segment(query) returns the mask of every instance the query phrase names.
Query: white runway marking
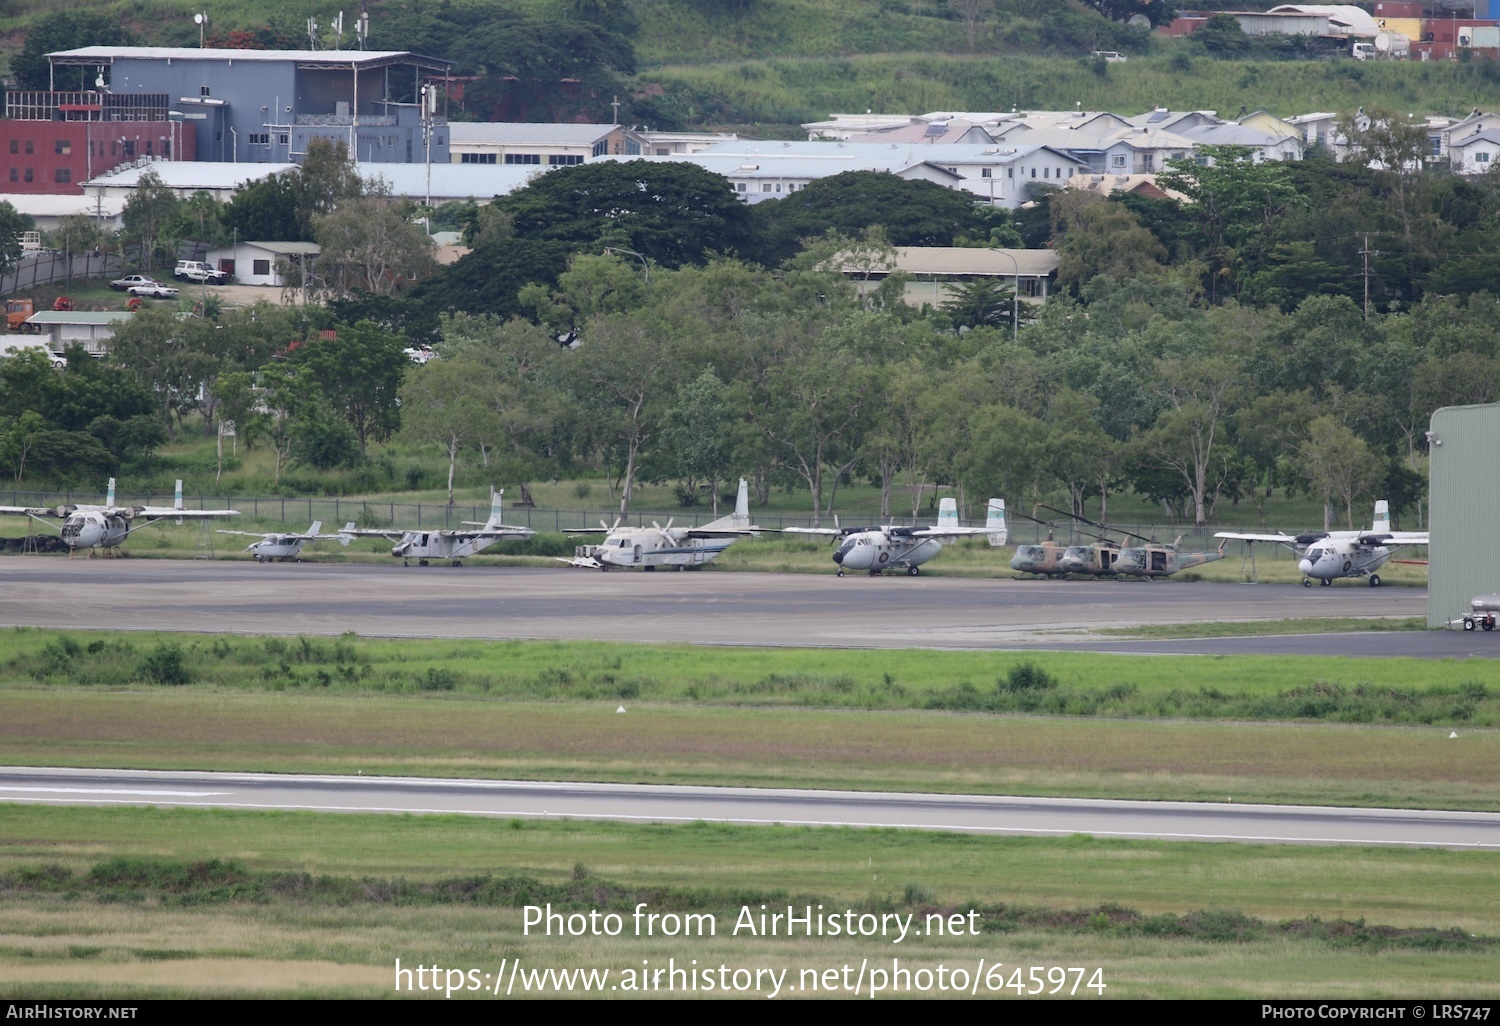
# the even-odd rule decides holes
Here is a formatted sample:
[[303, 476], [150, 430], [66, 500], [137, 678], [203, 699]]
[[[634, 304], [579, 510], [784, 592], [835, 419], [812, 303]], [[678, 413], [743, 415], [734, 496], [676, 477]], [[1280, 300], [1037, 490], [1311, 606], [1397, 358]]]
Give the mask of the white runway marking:
[[0, 792], [33, 792], [71, 794], [123, 795], [162, 797], [212, 797], [230, 794], [233, 792], [205, 791], [139, 790], [133, 789], [58, 787], [30, 787], [0, 786]]

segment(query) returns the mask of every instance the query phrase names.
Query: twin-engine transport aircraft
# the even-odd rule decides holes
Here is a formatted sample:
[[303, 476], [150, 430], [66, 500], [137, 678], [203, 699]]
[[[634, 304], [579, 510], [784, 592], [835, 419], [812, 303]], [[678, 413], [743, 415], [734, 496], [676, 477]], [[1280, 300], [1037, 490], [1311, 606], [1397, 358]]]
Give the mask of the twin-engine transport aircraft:
[[864, 570], [874, 577], [889, 569], [905, 568], [909, 575], [917, 576], [921, 565], [940, 553], [945, 544], [966, 536], [987, 535], [991, 546], [1003, 546], [1008, 538], [1003, 500], [996, 498], [989, 500], [986, 527], [965, 528], [958, 525], [956, 501], [950, 497], [940, 501], [938, 522], [934, 527], [904, 526], [832, 528], [786, 528], [783, 533], [818, 534], [843, 539], [833, 554], [840, 578], [849, 570]]
[[[48, 508], [0, 506], [0, 514], [27, 516], [59, 532], [71, 555], [80, 549], [114, 551], [136, 530], [164, 519], [173, 519], [179, 524], [185, 519], [212, 519], [239, 515], [238, 511], [230, 509], [196, 510], [183, 508], [182, 480], [176, 482], [174, 506], [170, 507], [122, 506], [115, 505], [115, 478], [110, 478], [104, 505], [85, 505], [69, 504]], [[46, 518], [61, 519], [61, 526]]]
[[253, 537], [261, 539], [248, 545], [243, 551], [252, 554], [257, 562], [292, 561], [300, 562], [300, 553], [305, 544], [319, 539], [340, 538], [340, 535], [323, 535], [319, 533], [322, 526], [322, 521], [313, 521], [308, 531], [302, 534], [292, 533], [264, 533], [221, 529], [216, 533]]
[[1375, 505], [1375, 519], [1370, 531], [1309, 532], [1297, 535], [1218, 532], [1215, 537], [1251, 542], [1271, 542], [1285, 545], [1302, 557], [1298, 565], [1305, 587], [1310, 587], [1314, 578], [1323, 586], [1330, 586], [1334, 579], [1349, 577], [1368, 577], [1372, 588], [1382, 584], [1378, 571], [1390, 558], [1394, 550], [1408, 546], [1425, 546], [1429, 544], [1429, 532], [1397, 532], [1391, 530], [1388, 502], [1380, 499]]
[[393, 542], [392, 557], [403, 559], [403, 566], [409, 566], [409, 560], [415, 558], [420, 566], [428, 566], [431, 559], [450, 559], [453, 566], [461, 566], [463, 560], [502, 540], [524, 540], [534, 536], [535, 531], [529, 528], [502, 525], [502, 508], [503, 490], [492, 493], [492, 507], [489, 519], [483, 523], [464, 521], [465, 525], [475, 530], [442, 530], [356, 529], [353, 522], [348, 523], [336, 536], [345, 547], [355, 537], [383, 537]]
[[739, 538], [757, 534], [760, 529], [750, 523], [747, 481], [740, 478], [734, 513], [703, 526], [673, 528], [670, 519], [665, 527], [620, 527], [618, 520], [612, 528], [601, 523], [601, 529], [573, 529], [565, 532], [570, 535], [605, 534], [604, 540], [598, 545], [579, 546], [573, 559], [554, 557], [571, 566], [606, 571], [612, 568], [637, 567], [650, 571], [662, 566], [697, 567], [712, 561]]

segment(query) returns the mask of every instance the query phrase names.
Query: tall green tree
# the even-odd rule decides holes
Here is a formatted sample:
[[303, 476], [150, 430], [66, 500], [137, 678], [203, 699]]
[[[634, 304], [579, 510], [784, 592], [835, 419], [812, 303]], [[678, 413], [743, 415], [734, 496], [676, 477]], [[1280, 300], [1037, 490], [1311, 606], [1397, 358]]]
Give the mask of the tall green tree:
[[330, 408], [348, 423], [355, 433], [361, 454], [366, 453], [370, 441], [387, 439], [400, 425], [399, 389], [411, 361], [403, 352], [407, 342], [403, 335], [386, 331], [371, 321], [362, 321], [352, 325], [338, 325], [335, 338], [310, 341], [294, 351], [292, 361], [298, 368], [304, 368]]

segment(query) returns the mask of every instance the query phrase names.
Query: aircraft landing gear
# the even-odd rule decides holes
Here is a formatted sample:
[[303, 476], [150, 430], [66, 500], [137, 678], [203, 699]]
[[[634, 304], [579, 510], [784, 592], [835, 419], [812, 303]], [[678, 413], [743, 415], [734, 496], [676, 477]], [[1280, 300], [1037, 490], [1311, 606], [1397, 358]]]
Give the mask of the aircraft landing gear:
[[1327, 587], [1331, 586], [1331, 579], [1322, 579], [1319, 584], [1323, 587]]
[[457, 559], [453, 559], [450, 566], [456, 567], [460, 567], [463, 565], [461, 560]]
[[845, 576], [845, 572], [842, 568], [837, 571], [837, 577], [842, 578]]
[[429, 561], [422, 557], [419, 561], [419, 567], [425, 567], [429, 565]]
[[607, 572], [609, 568], [608, 563], [602, 563], [598, 566], [601, 572]]
[[1312, 587], [1312, 580], [1309, 578], [1304, 578], [1301, 584], [1305, 587]]
[[1370, 580], [1370, 587], [1379, 587], [1383, 584], [1378, 574], [1372, 574]]
[[409, 562], [407, 559], [403, 559], [403, 567], [409, 567]]
[[909, 567], [907, 571], [908, 575], [914, 577], [919, 576], [919, 568], [914, 565]]

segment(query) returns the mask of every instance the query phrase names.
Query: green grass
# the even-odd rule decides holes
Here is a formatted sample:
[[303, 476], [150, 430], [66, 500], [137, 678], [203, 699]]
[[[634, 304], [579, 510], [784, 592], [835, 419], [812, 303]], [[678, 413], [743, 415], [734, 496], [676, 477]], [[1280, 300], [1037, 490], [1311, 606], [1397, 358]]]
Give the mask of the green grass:
[[637, 701], [503, 702], [443, 693], [399, 697], [330, 695], [293, 692], [235, 694], [160, 686], [129, 691], [67, 690], [0, 692], [0, 741], [11, 764], [662, 783], [1214, 801], [1500, 810], [1500, 732], [1463, 725], [1420, 727], [1078, 718], [940, 712], [698, 707]]
[[[301, 692], [347, 696], [452, 693], [493, 701], [638, 701], [708, 705], [937, 710], [1103, 717], [1175, 717], [1493, 726], [1500, 721], [1500, 666], [1491, 661], [1289, 656], [1119, 657], [1104, 653], [813, 649], [645, 645], [599, 642], [445, 640], [229, 636], [15, 629], [0, 635], [0, 681], [14, 688], [119, 688], [159, 682], [213, 692]], [[153, 666], [169, 662], [176, 676], [165, 681]]]
[[[1491, 855], [1465, 852], [1012, 838], [875, 830], [595, 824], [429, 817], [326, 816], [195, 810], [105, 810], [0, 806], [0, 840], [0, 905], [8, 925], [0, 940], [0, 994], [7, 997], [241, 995], [380, 996], [393, 992], [395, 962], [498, 969], [502, 957], [534, 966], [623, 968], [699, 958], [706, 965], [819, 968], [869, 960], [871, 966], [993, 963], [1100, 967], [1110, 997], [1494, 996], [1494, 939], [1500, 932]], [[913, 915], [975, 911], [981, 937], [909, 937], [904, 941], [732, 936], [741, 906], [763, 902]], [[520, 903], [552, 901], [557, 910], [631, 911], [639, 898], [651, 909], [709, 912], [718, 926], [713, 939], [565, 938], [523, 933]]]

